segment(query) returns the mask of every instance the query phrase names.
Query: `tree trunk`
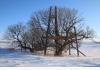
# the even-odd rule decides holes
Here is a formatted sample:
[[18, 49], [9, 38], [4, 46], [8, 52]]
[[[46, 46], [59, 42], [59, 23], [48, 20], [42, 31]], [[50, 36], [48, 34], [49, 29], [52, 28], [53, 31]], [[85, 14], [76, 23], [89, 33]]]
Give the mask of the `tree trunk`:
[[47, 47], [45, 45], [44, 51], [44, 55], [46, 55]]
[[76, 44], [77, 52], [77, 56], [79, 56], [79, 50], [78, 52], [79, 48], [77, 40], [77, 36], [76, 29], [74, 26], [75, 36], [76, 42], [75, 40]]
[[33, 53], [35, 49], [34, 48], [34, 44], [32, 42], [31, 46], [32, 46], [30, 50], [31, 53]]
[[69, 55], [71, 55], [71, 47], [69, 43]]
[[54, 56], [61, 56], [62, 54], [63, 49], [59, 47], [57, 47], [55, 52]]

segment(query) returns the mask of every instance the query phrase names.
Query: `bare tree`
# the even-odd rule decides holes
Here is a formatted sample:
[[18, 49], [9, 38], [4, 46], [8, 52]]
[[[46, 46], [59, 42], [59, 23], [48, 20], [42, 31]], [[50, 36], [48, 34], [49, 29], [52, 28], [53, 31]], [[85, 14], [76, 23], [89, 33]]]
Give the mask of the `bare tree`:
[[16, 40], [21, 48], [22, 51], [22, 48], [26, 47], [27, 39], [26, 41], [27, 37], [27, 36], [25, 32], [25, 26], [21, 23], [17, 23], [19, 24], [11, 25], [8, 27], [6, 36], [10, 39], [12, 39]]
[[[49, 38], [53, 38], [51, 39], [55, 40], [55, 48], [54, 46], [55, 50], [55, 55], [61, 55], [63, 50], [64, 50], [65, 47], [71, 43], [76, 43], [75, 41], [76, 39], [75, 40], [76, 35], [77, 37], [78, 42], [85, 38], [89, 38], [92, 37], [93, 34], [91, 33], [94, 31], [88, 30], [83, 26], [82, 27], [79, 25], [83, 24], [81, 23], [83, 20], [83, 18], [79, 17], [78, 12], [77, 10], [68, 8], [59, 8], [57, 9], [56, 7], [51, 9], [40, 11], [36, 13], [38, 18], [42, 25], [44, 25], [46, 31], [47, 29], [48, 31], [48, 26], [49, 24], [49, 29], [50, 29], [48, 33], [47, 33]], [[61, 38], [64, 40], [62, 44], [61, 42]], [[75, 29], [77, 33], [75, 35], [74, 26], [75, 28]], [[50, 42], [46, 43], [49, 44], [49, 43]], [[52, 13], [49, 13], [50, 12]]]
[[[57, 56], [62, 55], [62, 52], [67, 48], [68, 51], [69, 49], [69, 55], [71, 54], [70, 51], [71, 47], [76, 49], [77, 51], [78, 57], [80, 52], [81, 54], [85, 55], [80, 51], [79, 52], [78, 46], [81, 44], [79, 44], [82, 39], [87, 38], [92, 38], [94, 33], [93, 34], [93, 30], [92, 30], [88, 27], [83, 26], [82, 21], [83, 21], [83, 17], [82, 19], [78, 14], [78, 11], [75, 9], [65, 8], [61, 8], [53, 7], [55, 8], [50, 7], [50, 8], [46, 10], [42, 10], [34, 13], [31, 18], [26, 29], [25, 30], [25, 26], [21, 24], [12, 25], [8, 27], [8, 34], [7, 34], [9, 37], [10, 38], [17, 40], [19, 44], [22, 47], [20, 48], [30, 49], [30, 51], [34, 51], [34, 50], [36, 51], [41, 50], [43, 51], [44, 49], [44, 54], [46, 55], [47, 48], [52, 46], [53, 47], [55, 51], [54, 50], [54, 55]], [[53, 44], [50, 43], [53, 42]], [[75, 44], [77, 45], [74, 45]]]
[[30, 20], [28, 24], [29, 38], [29, 42], [33, 49], [36, 50], [42, 50], [43, 48], [43, 41], [44, 43], [43, 36], [45, 31], [42, 27], [40, 23], [40, 21], [36, 15], [33, 15]]

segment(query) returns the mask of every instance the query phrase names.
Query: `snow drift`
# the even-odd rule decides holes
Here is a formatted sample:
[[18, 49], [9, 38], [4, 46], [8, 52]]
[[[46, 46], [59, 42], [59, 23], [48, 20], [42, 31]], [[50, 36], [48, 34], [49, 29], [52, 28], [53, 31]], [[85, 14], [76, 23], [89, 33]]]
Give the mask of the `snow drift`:
[[99, 67], [100, 65], [100, 52], [99, 54], [100, 50], [100, 44], [88, 43], [84, 43], [80, 48], [81, 51], [85, 54], [86, 54], [86, 57], [82, 56], [78, 57], [72, 55], [76, 52], [73, 50], [71, 51], [74, 51], [71, 56], [57, 57], [45, 56], [32, 54], [30, 53], [20, 52], [20, 50], [13, 51], [12, 49], [12, 51], [5, 48], [0, 48], [0, 66], [3, 67], [7, 66], [9, 67], [13, 67], [17, 66], [20, 67], [20, 66], [24, 67], [28, 66], [27, 67], [33, 66], [34, 67], [53, 67], [57, 66], [58, 68], [58, 66], [63, 67], [80, 67], [78, 66], [85, 67], [83, 66], [87, 67], [91, 67], [89, 66], [95, 67]]

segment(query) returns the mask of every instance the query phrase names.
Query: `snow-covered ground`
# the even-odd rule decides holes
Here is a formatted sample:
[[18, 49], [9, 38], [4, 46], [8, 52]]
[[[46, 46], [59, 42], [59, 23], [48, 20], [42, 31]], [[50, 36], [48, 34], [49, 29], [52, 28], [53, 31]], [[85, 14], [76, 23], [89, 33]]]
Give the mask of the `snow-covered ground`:
[[64, 67], [80, 67], [78, 66], [85, 67], [83, 66], [87, 67], [87, 66], [91, 67], [89, 66], [98, 67], [100, 66], [100, 44], [86, 43], [87, 44], [83, 44], [81, 48], [80, 46], [80, 50], [88, 56], [84, 57], [84, 56], [79, 57], [71, 56], [59, 57], [55, 57], [51, 56], [53, 57], [48, 56], [36, 55], [28, 53], [16, 51], [7, 50], [6, 48], [0, 48], [0, 66], [5, 66], [3, 67], [8, 66], [12, 66], [10, 67], [15, 66], [13, 67], [18, 66], [20, 67], [21, 66], [27, 67], [25, 66], [29, 67], [27, 66], [40, 67], [49, 67], [53, 66], [53, 67], [57, 66]]

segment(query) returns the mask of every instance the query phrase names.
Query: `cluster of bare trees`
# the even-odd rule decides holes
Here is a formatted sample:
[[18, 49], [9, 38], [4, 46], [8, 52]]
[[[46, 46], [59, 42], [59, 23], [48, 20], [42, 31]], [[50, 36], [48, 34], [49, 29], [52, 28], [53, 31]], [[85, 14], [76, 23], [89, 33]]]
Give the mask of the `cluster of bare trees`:
[[[42, 10], [34, 13], [31, 18], [29, 22], [25, 25], [21, 23], [16, 24], [12, 25], [11, 25], [8, 27], [6, 35], [9, 39], [13, 39], [17, 41], [18, 43], [18, 47], [22, 48], [20, 49], [25, 49], [25, 50], [29, 49], [31, 51], [29, 52], [40, 51], [44, 51], [45, 56], [46, 54], [47, 48], [52, 47], [54, 50], [54, 55], [57, 56], [62, 55], [62, 53], [65, 49], [68, 50], [69, 50], [69, 54], [71, 54], [70, 51], [71, 48], [69, 47], [72, 47], [76, 49], [77, 49], [78, 52], [82, 52], [80, 51], [79, 51], [77, 46], [79, 46], [80, 41], [85, 38], [92, 38], [93, 36], [93, 31], [88, 27], [83, 26], [82, 21], [84, 20], [78, 15], [78, 11], [74, 9], [67, 8], [63, 8], [51, 7], [50, 8], [46, 10]], [[76, 46], [74, 45], [75, 43], [76, 45]], [[79, 56], [79, 53], [78, 54]]]

